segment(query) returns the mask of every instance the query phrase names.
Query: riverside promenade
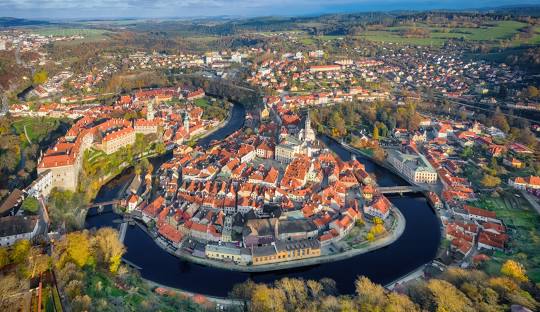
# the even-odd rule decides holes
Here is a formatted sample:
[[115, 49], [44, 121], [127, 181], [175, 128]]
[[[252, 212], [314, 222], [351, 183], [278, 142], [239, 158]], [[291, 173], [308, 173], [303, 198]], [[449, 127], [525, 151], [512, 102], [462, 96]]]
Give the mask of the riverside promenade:
[[152, 237], [156, 244], [172, 255], [184, 260], [201, 265], [239, 272], [252, 273], [276, 271], [318, 265], [348, 259], [363, 254], [368, 253], [387, 246], [395, 242], [404, 232], [406, 225], [406, 221], [404, 216], [395, 206], [392, 211], [394, 215], [395, 219], [393, 226], [385, 236], [381, 237], [365, 246], [357, 248], [353, 248], [342, 252], [306, 259], [289, 261], [271, 264], [261, 265], [241, 265], [231, 262], [225, 262], [197, 257], [191, 255], [181, 251], [181, 249], [175, 250], [158, 239], [143, 225], [137, 222], [137, 225], [151, 237]]

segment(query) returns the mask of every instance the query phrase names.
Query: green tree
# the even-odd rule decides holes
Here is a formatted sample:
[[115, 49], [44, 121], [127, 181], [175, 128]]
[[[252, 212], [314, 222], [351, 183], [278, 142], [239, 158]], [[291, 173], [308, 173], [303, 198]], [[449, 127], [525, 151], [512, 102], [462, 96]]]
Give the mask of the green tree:
[[36, 214], [38, 212], [39, 208], [39, 204], [38, 200], [34, 197], [32, 196], [28, 196], [23, 202], [21, 206], [21, 207], [24, 211], [32, 214]]

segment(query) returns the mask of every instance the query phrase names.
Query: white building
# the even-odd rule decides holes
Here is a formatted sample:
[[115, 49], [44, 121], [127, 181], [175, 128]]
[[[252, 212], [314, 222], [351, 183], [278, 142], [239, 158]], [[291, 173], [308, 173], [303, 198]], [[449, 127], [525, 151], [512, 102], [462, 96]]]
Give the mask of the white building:
[[416, 153], [412, 153], [408, 154], [393, 150], [388, 150], [388, 162], [400, 172], [404, 174], [408, 179], [417, 183], [427, 183], [434, 184], [437, 180], [437, 172], [431, 165], [424, 156]]
[[39, 228], [38, 216], [9, 216], [7, 217], [0, 218], [0, 246], [11, 246], [16, 242], [24, 239], [31, 240], [37, 235]]
[[36, 198], [42, 197], [47, 198], [50, 193], [52, 189], [53, 181], [53, 177], [52, 170], [49, 169], [42, 172], [38, 175], [37, 179], [32, 182], [25, 190], [28, 196], [32, 196]]

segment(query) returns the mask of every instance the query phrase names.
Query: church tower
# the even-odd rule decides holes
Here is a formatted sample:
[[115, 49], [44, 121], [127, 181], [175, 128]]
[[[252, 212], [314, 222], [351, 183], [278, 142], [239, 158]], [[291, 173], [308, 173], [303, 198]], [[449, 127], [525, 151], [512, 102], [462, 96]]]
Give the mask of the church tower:
[[184, 113], [183, 126], [187, 134], [189, 134], [190, 133], [189, 128], [189, 113], [187, 112]]
[[307, 115], [305, 121], [305, 131], [304, 129], [305, 141], [307, 142], [311, 142], [315, 141], [315, 133], [312, 128], [311, 125], [310, 113], [308, 109]]
[[147, 120], [153, 120], [155, 116], [154, 106], [154, 103], [158, 102], [156, 100], [156, 99], [155, 97], [153, 100], [149, 101], [148, 105], [147, 106], [147, 117], [146, 115]]

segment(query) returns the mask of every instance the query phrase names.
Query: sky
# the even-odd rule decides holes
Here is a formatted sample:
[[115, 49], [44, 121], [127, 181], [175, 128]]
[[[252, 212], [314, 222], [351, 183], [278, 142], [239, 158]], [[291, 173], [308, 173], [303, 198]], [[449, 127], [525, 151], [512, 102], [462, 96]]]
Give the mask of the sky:
[[415, 10], [432, 9], [463, 9], [492, 7], [508, 5], [533, 4], [540, 5], [540, 0], [440, 0], [436, 1], [420, 0], [288, 0], [0, 0], [0, 16], [41, 19], [96, 19], [119, 18], [165, 18], [188, 17], [232, 16], [245, 17], [279, 15], [286, 16], [349, 12], [398, 10], [407, 9]]

